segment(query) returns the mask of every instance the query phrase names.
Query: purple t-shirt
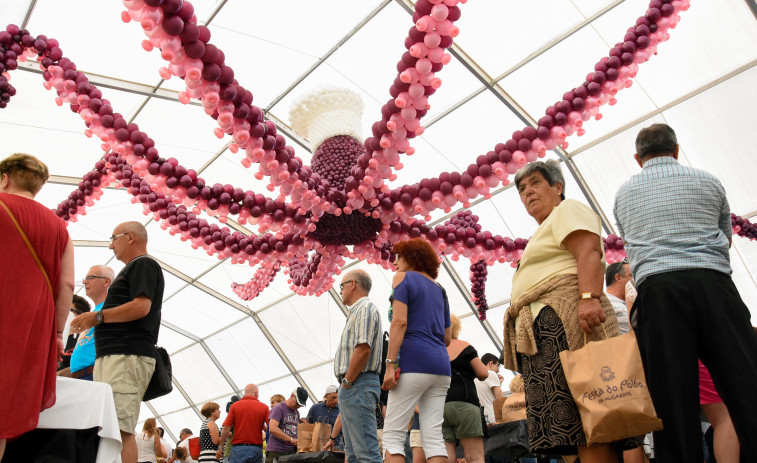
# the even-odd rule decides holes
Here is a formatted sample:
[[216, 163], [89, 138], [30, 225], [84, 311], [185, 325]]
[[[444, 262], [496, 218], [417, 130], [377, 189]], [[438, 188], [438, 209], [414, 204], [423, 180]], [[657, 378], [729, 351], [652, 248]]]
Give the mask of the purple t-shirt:
[[[297, 438], [297, 428], [300, 421], [299, 411], [290, 409], [285, 401], [272, 408], [269, 415], [269, 420], [274, 420], [278, 421], [280, 429], [288, 436], [292, 438]], [[288, 442], [281, 441], [271, 433], [267, 446], [267, 451], [278, 452], [288, 452], [296, 448], [294, 445]]]
[[441, 288], [434, 282], [419, 273], [407, 271], [403, 280], [393, 291], [393, 298], [408, 305], [407, 327], [403, 342], [400, 348], [399, 357], [401, 372], [406, 373], [424, 373], [451, 376], [450, 362], [444, 341], [445, 329], [450, 326], [450, 315], [449, 308], [444, 302]]

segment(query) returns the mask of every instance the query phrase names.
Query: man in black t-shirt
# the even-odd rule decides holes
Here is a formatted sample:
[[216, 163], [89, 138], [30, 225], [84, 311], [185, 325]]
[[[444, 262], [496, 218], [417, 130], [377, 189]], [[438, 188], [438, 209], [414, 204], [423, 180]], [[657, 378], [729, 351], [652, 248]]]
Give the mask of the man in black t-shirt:
[[107, 383], [112, 387], [123, 445], [121, 455], [123, 463], [137, 463], [137, 448], [134, 434], [139, 415], [141, 402], [155, 367], [155, 347], [159, 332], [164, 285], [162, 270], [157, 262], [147, 255], [147, 233], [143, 225], [138, 222], [125, 222], [116, 227], [110, 239], [110, 247], [114, 252], [116, 258], [126, 264], [110, 286], [102, 310], [77, 316], [71, 323], [73, 332], [81, 332], [94, 326], [96, 354], [94, 380]]

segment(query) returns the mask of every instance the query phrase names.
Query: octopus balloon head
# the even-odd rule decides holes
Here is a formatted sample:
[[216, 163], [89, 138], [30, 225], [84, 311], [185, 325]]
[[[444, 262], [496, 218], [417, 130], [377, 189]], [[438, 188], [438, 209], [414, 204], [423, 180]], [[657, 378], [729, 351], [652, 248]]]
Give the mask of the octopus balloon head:
[[339, 215], [324, 214], [316, 224], [316, 228], [309, 235], [324, 244], [339, 244], [352, 245], [364, 242], [375, 237], [382, 228], [381, 220], [359, 211], [343, 211], [348, 202], [345, 182], [358, 163], [359, 156], [369, 156], [361, 140], [361, 121], [363, 109], [363, 103], [358, 94], [347, 89], [335, 88], [323, 88], [307, 94], [294, 103], [290, 111], [290, 122], [295, 133], [309, 140], [313, 155], [311, 165], [312, 172], [320, 177], [328, 187], [326, 199], [339, 206], [340, 211]]

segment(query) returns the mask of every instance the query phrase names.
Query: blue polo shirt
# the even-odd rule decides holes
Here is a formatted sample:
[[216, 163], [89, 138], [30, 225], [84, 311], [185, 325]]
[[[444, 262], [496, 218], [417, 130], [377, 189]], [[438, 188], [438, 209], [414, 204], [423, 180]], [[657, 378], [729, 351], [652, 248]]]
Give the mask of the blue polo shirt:
[[[95, 351], [94, 332], [94, 327], [89, 329], [85, 333], [80, 334], [70, 360], [70, 372], [72, 373], [89, 367], [94, 365], [96, 353]], [[94, 308], [95, 312], [100, 311], [104, 305], [104, 301]]]
[[[340, 412], [338, 406], [331, 409], [324, 402], [320, 402], [313, 405], [310, 409], [307, 416], [307, 421], [310, 423], [322, 422], [331, 424], [332, 432], [336, 420]], [[335, 442], [335, 446], [340, 445], [342, 440], [341, 431]]]

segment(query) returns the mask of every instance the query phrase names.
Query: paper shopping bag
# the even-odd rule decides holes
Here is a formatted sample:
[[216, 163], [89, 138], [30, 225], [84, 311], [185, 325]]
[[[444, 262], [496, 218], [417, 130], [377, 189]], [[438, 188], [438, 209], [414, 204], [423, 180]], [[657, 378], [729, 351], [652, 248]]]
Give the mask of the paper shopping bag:
[[506, 400], [506, 397], [502, 397], [494, 400], [492, 405], [494, 413], [494, 421], [497, 423], [503, 423], [502, 416], [502, 412], [504, 404]]
[[314, 428], [312, 434], [312, 441], [310, 451], [315, 452], [321, 451], [321, 450], [328, 442], [331, 435], [331, 425], [328, 423], [319, 422], [314, 424]]
[[648, 390], [641, 359], [635, 336], [633, 332], [623, 335], [589, 343], [584, 347], [575, 351], [561, 351], [560, 358], [569, 388], [579, 410], [588, 445], [613, 442], [662, 429], [662, 422], [657, 416]]
[[297, 453], [306, 452], [310, 452], [312, 442], [313, 430], [315, 425], [310, 423], [299, 423], [297, 430]]
[[524, 420], [527, 418], [526, 413], [526, 401], [524, 392], [516, 392], [507, 397], [501, 408], [501, 418], [503, 423]]

